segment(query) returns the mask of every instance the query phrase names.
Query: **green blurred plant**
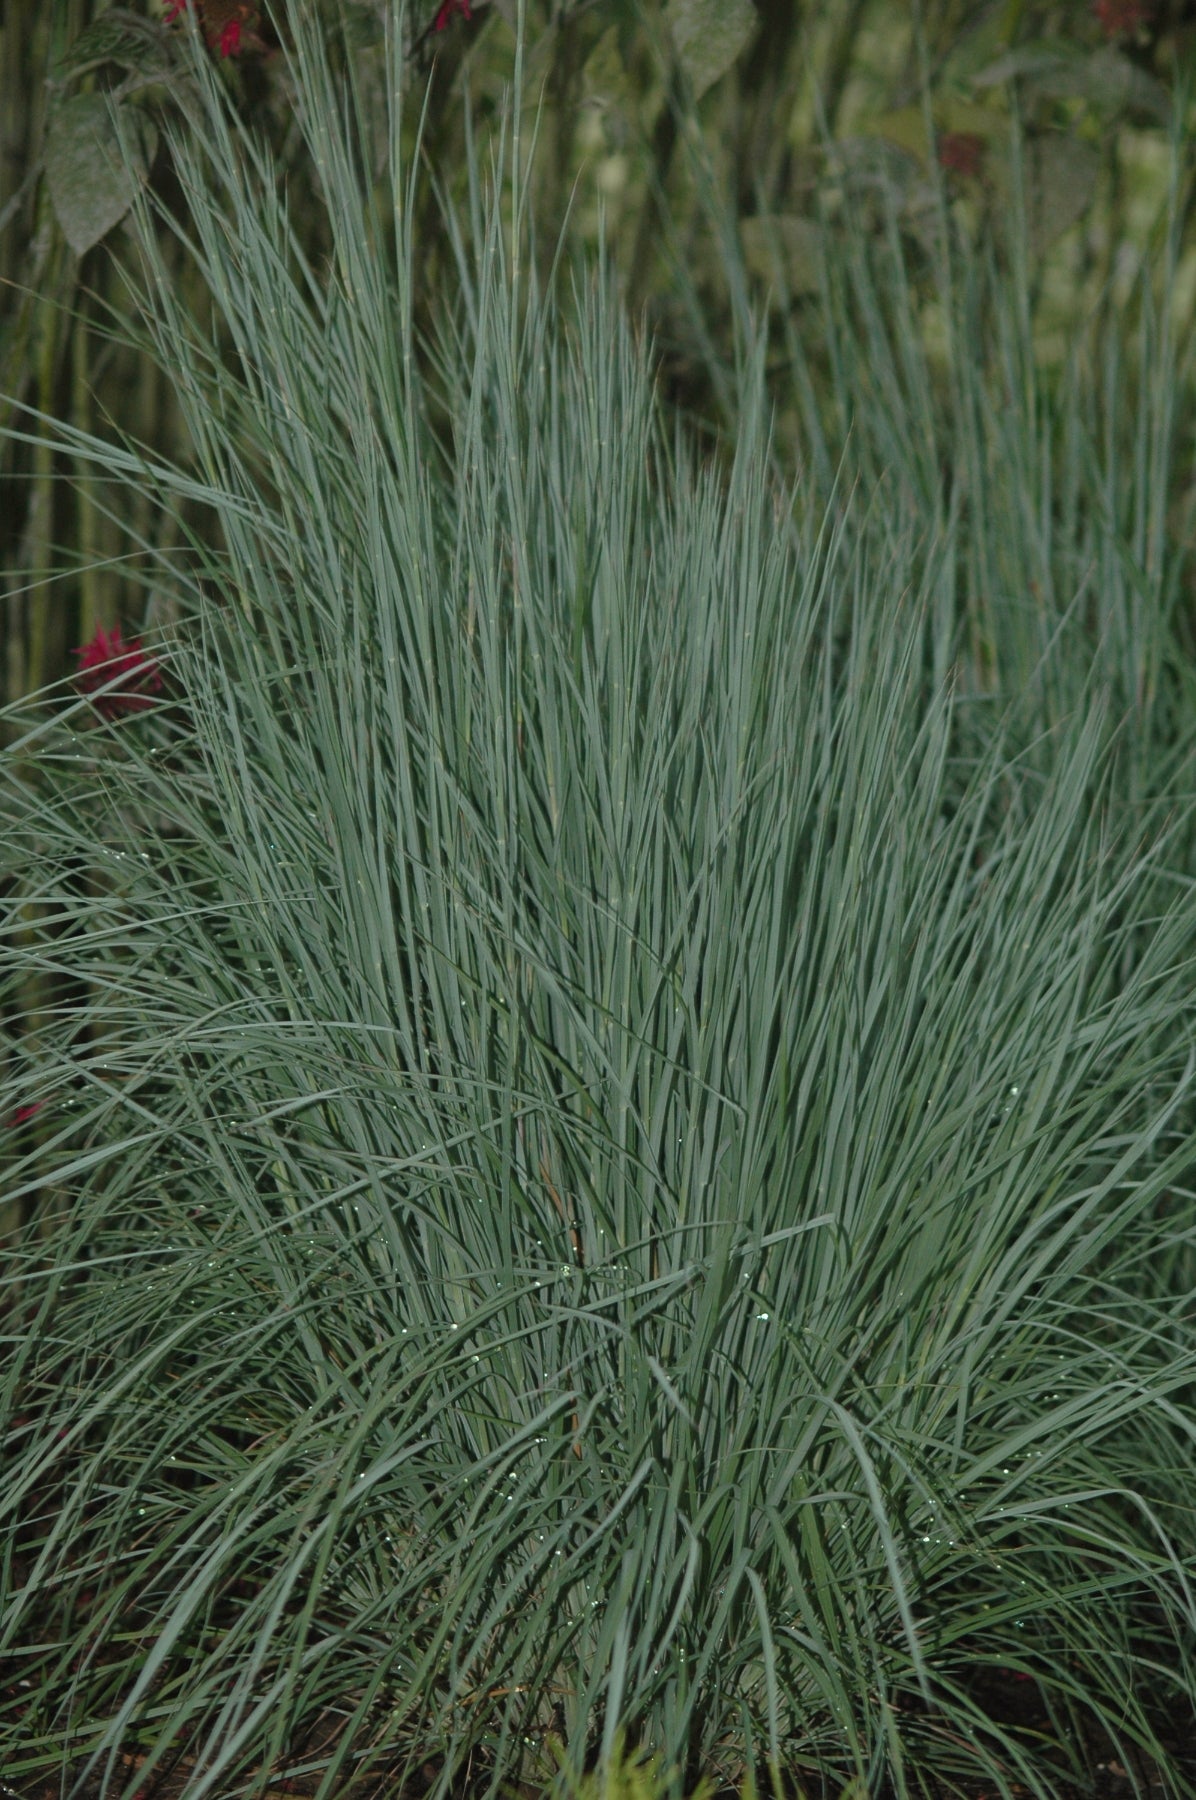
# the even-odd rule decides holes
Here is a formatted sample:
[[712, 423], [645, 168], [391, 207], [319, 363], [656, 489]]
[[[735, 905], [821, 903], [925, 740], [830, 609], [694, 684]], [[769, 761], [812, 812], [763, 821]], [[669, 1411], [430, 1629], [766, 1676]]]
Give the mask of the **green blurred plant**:
[[[570, 1773], [558, 1751], [558, 1759], [563, 1779], [556, 1790], [567, 1800], [661, 1800], [664, 1795], [677, 1790], [675, 1780], [665, 1776], [659, 1756], [626, 1748], [621, 1731], [616, 1731], [610, 1752], [597, 1769], [579, 1777]], [[712, 1800], [717, 1790], [714, 1781], [707, 1779], [699, 1782], [689, 1795], [689, 1800]], [[750, 1769], [744, 1776], [739, 1790], [740, 1800], [756, 1800], [757, 1784]], [[869, 1796], [857, 1781], [851, 1781], [840, 1793], [839, 1800], [869, 1800]], [[778, 1771], [772, 1771], [770, 1784], [774, 1800], [783, 1800], [784, 1786]], [[795, 1800], [805, 1800], [799, 1790]]]

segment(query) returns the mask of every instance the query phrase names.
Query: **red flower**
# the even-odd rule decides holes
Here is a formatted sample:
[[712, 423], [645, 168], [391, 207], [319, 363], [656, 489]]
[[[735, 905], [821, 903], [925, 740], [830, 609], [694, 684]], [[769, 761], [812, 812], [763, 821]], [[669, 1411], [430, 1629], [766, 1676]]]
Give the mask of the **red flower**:
[[433, 33], [443, 32], [448, 26], [455, 13], [459, 11], [466, 22], [470, 21], [472, 17], [470, 0], [442, 0], [431, 28]]
[[[246, 16], [256, 21], [256, 8], [246, 4], [234, 5], [233, 11], [242, 15], [227, 18], [222, 26], [218, 24], [218, 19], [206, 20], [203, 0], [197, 0], [196, 12], [210, 49], [218, 49], [223, 58], [238, 55], [245, 46]], [[170, 0], [163, 18], [166, 24], [174, 24], [186, 10], [191, 0]], [[211, 7], [213, 12], [221, 13], [227, 10], [225, 5]]]
[[1106, 40], [1134, 33], [1152, 22], [1154, 8], [1149, 0], [1096, 0], [1091, 9], [1102, 28]]
[[948, 132], [939, 137], [937, 147], [937, 160], [942, 168], [973, 178], [980, 173], [985, 149], [984, 139], [977, 134], [968, 132]]
[[19, 1107], [13, 1114], [9, 1122], [10, 1129], [15, 1129], [35, 1115], [43, 1107], [44, 1102], [38, 1101]]
[[[153, 704], [150, 693], [161, 688], [162, 682], [157, 659], [143, 653], [140, 639], [133, 639], [126, 645], [122, 640], [120, 627], [118, 623], [109, 634], [101, 625], [90, 642], [72, 652], [82, 660], [76, 680], [83, 693], [96, 696], [94, 703], [103, 716], [111, 718], [121, 713], [143, 710]], [[97, 693], [117, 680], [121, 684], [107, 692]]]

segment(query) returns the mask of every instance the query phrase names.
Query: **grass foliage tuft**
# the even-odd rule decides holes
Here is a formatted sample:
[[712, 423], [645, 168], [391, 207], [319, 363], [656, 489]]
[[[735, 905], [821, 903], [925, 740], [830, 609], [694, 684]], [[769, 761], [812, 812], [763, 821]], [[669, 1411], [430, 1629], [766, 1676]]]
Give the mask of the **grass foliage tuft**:
[[[165, 282], [143, 231], [139, 326], [172, 376], [195, 446], [188, 469], [55, 428], [117, 490], [142, 483], [192, 527], [192, 557], [145, 575], [177, 593], [182, 621], [159, 646], [171, 695], [151, 711], [105, 719], [58, 694], [20, 708], [2, 795], [9, 915], [0, 992], [26, 1026], [10, 1043], [3, 1109], [39, 1106], [12, 1144], [6, 1192], [38, 1204], [7, 1254], [1, 1652], [19, 1673], [0, 1723], [8, 1779], [61, 1767], [114, 1795], [185, 1754], [189, 1800], [250, 1790], [274, 1768], [317, 1770], [326, 1796], [368, 1770], [436, 1763], [435, 1800], [465, 1771], [501, 1782], [606, 1766], [623, 1742], [661, 1754], [664, 1790], [773, 1773], [913, 1796], [939, 1780], [1056, 1797], [1096, 1731], [1127, 1764], [1140, 1746], [1170, 1770], [1158, 1720], [1193, 1699], [1194, 922], [1188, 713], [1172, 627], [1178, 576], [1161, 535], [1135, 548], [1116, 463], [1122, 420], [1094, 439], [1085, 384], [1033, 399], [964, 341], [948, 406], [899, 332], [908, 295], [885, 252], [843, 251], [816, 316], [856, 412], [836, 442], [828, 404], [796, 478], [777, 469], [761, 346], [745, 359], [727, 465], [705, 465], [671, 422], [601, 269], [545, 295], [519, 242], [521, 146], [454, 233], [461, 286], [429, 344], [412, 327], [408, 174], [371, 188], [316, 46], [301, 42], [295, 91], [327, 197], [328, 265], [305, 266], [269, 168], [208, 81], [206, 113], [175, 145], [201, 306]], [[1172, 390], [1146, 379], [1127, 441], [1166, 479]], [[926, 490], [932, 435], [972, 482], [946, 503]], [[1001, 354], [1022, 354], [1019, 307], [990, 272]], [[993, 1701], [1018, 1674], [1039, 1709], [1028, 1727]], [[1100, 553], [1101, 614], [1079, 552]]]

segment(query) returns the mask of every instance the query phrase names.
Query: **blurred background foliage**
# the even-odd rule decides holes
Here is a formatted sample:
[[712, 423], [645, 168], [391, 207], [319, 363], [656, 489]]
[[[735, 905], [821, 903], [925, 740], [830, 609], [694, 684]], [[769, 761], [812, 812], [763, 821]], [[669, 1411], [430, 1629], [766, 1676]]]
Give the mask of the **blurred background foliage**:
[[[342, 61], [385, 150], [385, 32], [405, 33], [411, 99], [403, 129], [433, 175], [414, 235], [419, 274], [416, 308], [424, 322], [452, 302], [457, 273], [432, 186], [467, 205], [465, 141], [498, 133], [512, 86], [522, 96], [538, 275], [548, 280], [562, 248], [595, 250], [602, 231], [632, 311], [655, 335], [664, 392], [717, 442], [733, 434], [731, 370], [748, 309], [769, 310], [779, 453], [793, 461], [801, 444], [798, 392], [829, 405], [818, 376], [830, 353], [802, 324], [824, 278], [820, 247], [849, 210], [878, 234], [897, 228], [915, 272], [911, 321], [932, 349], [945, 332], [934, 273], [940, 228], [1006, 258], [1003, 229], [1021, 190], [1027, 206], [1035, 355], [1044, 379], [1063, 370], [1079, 319], [1124, 306], [1172, 208], [1184, 214], [1161, 305], [1179, 339], [1190, 332], [1196, 291], [1196, 246], [1185, 226], [1190, 183], [1168, 196], [1169, 138], [1189, 142], [1196, 19], [1193, 0], [989, 0], [838, 0], [831, 6], [786, 0], [457, 0], [324, 0], [330, 55]], [[246, 119], [267, 138], [316, 263], [325, 252], [294, 112], [285, 56], [286, 10], [232, 0], [122, 6], [95, 0], [12, 0], [0, 33], [0, 415], [11, 426], [23, 407], [179, 455], [182, 432], [168, 379], [126, 341], [118, 237], [139, 179], [169, 199], [173, 175], [158, 125], [192, 105], [183, 37], [198, 30]], [[13, 700], [69, 673], [72, 651], [103, 625], [150, 630], [170, 619], [170, 596], [130, 580], [140, 547], [179, 527], [145, 509], [114, 515], [88, 471], [38, 443], [5, 441], [0, 466], [0, 698]], [[1166, 498], [1167, 529], [1177, 541], [1191, 530], [1192, 479]], [[186, 281], [178, 246], [163, 242], [163, 253]], [[794, 342], [800, 342], [805, 388], [794, 377]]]

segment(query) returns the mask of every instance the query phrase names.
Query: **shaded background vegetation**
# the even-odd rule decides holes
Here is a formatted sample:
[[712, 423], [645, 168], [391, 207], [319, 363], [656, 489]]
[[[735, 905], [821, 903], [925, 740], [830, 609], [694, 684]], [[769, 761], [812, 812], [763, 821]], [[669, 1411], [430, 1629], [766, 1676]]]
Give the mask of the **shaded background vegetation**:
[[[851, 206], [881, 232], [890, 212], [902, 237], [934, 259], [940, 179], [948, 188], [950, 229], [1006, 256], [1001, 230], [1020, 180], [1030, 209], [1036, 351], [1043, 370], [1062, 368], [1076, 319], [1123, 303], [1166, 206], [1167, 139], [1196, 43], [1196, 9], [1190, 3], [1100, 0], [1095, 5], [933, 0], [923, 7], [859, 0], [818, 7], [793, 0], [686, 0], [527, 0], [518, 80], [545, 152], [535, 160], [534, 221], [542, 274], [552, 269], [560, 239], [595, 246], [602, 216], [630, 306], [655, 333], [670, 394], [700, 422], [729, 427], [736, 338], [747, 306], [770, 303], [775, 391], [794, 394], [795, 340], [813, 378], [812, 404], [830, 405], [827, 347], [803, 331], [804, 308], [818, 294], [821, 238]], [[173, 177], [156, 125], [191, 104], [181, 39], [189, 9], [247, 117], [267, 135], [314, 258], [326, 251], [299, 135], [278, 34], [287, 32], [286, 10], [218, 0], [181, 9], [70, 0], [49, 8], [18, 0], [0, 28], [0, 405], [9, 424], [22, 406], [174, 452], [181, 435], [169, 380], [108, 330], [123, 287], [109, 244], [132, 195], [116, 161], [106, 98], [113, 98], [146, 178], [167, 194]], [[169, 596], [137, 582], [138, 546], [175, 526], [145, 507], [113, 515], [89, 473], [43, 447], [6, 443], [1, 454], [0, 693], [14, 699], [70, 671], [70, 651], [102, 624], [152, 628], [169, 614]], [[467, 131], [490, 134], [516, 74], [517, 0], [429, 1], [407, 8], [408, 80], [425, 97], [422, 150], [439, 184], [461, 195]], [[389, 0], [340, 0], [328, 6], [330, 54], [350, 59], [384, 151], [383, 38]], [[413, 234], [419, 268], [416, 307], [425, 322], [452, 299], [455, 273], [431, 192]], [[1196, 250], [1187, 238], [1166, 299], [1174, 332], [1189, 330], [1196, 287]], [[912, 323], [933, 342], [944, 328], [932, 279], [913, 296]], [[1189, 528], [1192, 482], [1166, 497], [1165, 528], [1177, 540]], [[794, 455], [801, 421], [782, 407], [779, 443]], [[1024, 165], [1015, 168], [1009, 128], [1015, 110], [1026, 132]], [[744, 283], [727, 279], [726, 238], [736, 239]], [[409, 107], [407, 133], [421, 129], [419, 107]]]

